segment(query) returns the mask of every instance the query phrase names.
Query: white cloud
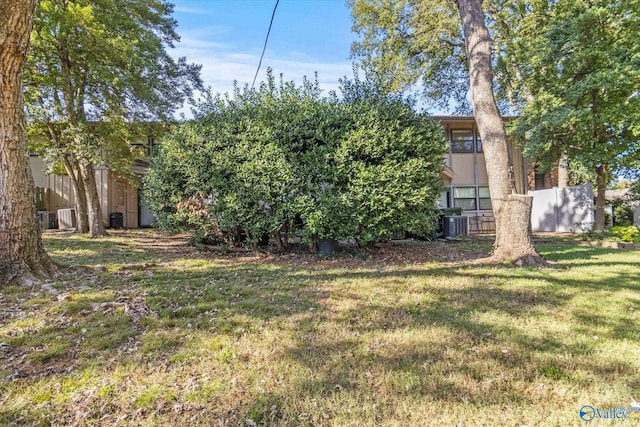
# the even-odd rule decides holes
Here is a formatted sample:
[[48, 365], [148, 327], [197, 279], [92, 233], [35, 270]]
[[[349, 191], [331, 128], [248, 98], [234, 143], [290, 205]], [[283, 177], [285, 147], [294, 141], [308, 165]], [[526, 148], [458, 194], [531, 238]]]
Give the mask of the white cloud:
[[[192, 32], [185, 33], [181, 42], [170, 52], [175, 58], [185, 56], [187, 61], [203, 65], [201, 75], [205, 85], [211, 87], [213, 91], [223, 93], [232, 91], [234, 80], [241, 86], [252, 83], [260, 57], [260, 51], [236, 51], [232, 45], [211, 40], [207, 36], [214, 32], [220, 34], [223, 30], [217, 26], [207, 29], [200, 29], [199, 34]], [[292, 52], [281, 53], [267, 50], [256, 82], [256, 86], [266, 78], [266, 69], [271, 66], [277, 78], [282, 72], [286, 81], [292, 80], [300, 84], [304, 76], [314, 80], [314, 73], [317, 72], [320, 87], [326, 92], [338, 89], [338, 79], [346, 75], [351, 77], [352, 67], [348, 61], [334, 63], [319, 61], [308, 53]]]
[[196, 39], [188, 37], [181, 37], [181, 41], [180, 41], [176, 50], [177, 52], [181, 49], [187, 50], [192, 49], [196, 50], [207, 49], [225, 49], [230, 47], [231, 45], [225, 43], [209, 41]]
[[187, 14], [206, 15], [211, 15], [212, 13], [210, 10], [197, 8], [191, 8], [187, 7], [175, 6], [174, 8], [174, 12], [178, 12]]

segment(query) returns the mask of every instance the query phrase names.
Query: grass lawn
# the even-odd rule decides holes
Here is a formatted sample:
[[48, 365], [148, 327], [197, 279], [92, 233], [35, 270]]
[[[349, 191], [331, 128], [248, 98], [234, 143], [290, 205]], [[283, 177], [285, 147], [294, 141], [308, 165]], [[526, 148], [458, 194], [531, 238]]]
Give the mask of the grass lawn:
[[[626, 407], [640, 398], [640, 250], [586, 247], [569, 240], [546, 239], [537, 249], [558, 268], [534, 269], [471, 265], [460, 260], [479, 257], [490, 248], [485, 244], [408, 243], [385, 248], [372, 255], [345, 255], [326, 259], [308, 254], [273, 255], [244, 253], [218, 254], [184, 246], [184, 241], [148, 231], [130, 231], [95, 240], [63, 233], [45, 233], [45, 244], [57, 262], [90, 267], [69, 273], [40, 288], [3, 288], [0, 297], [0, 425], [183, 426], [254, 425], [313, 426], [585, 426], [578, 412], [586, 404], [595, 408]], [[589, 425], [640, 425], [640, 413], [629, 413], [627, 421], [595, 418]]]

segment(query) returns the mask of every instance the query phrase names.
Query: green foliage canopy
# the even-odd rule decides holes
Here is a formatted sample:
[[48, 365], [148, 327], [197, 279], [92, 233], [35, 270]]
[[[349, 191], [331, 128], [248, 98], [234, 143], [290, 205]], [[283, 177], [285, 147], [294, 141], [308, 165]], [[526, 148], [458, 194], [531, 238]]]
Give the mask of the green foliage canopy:
[[430, 102], [442, 109], [449, 109], [453, 103], [460, 112], [469, 113], [470, 109], [467, 97], [469, 90], [469, 80], [464, 38], [460, 29], [460, 18], [455, 3], [451, 1], [433, 0], [348, 0], [354, 20], [353, 29], [361, 37], [352, 45], [352, 55], [360, 61], [362, 66], [375, 76], [376, 81], [384, 90], [392, 92], [408, 88], [416, 82], [421, 82], [423, 86], [423, 93]]
[[605, 1], [561, 0], [549, 6], [547, 22], [538, 36], [529, 39], [529, 64], [523, 78], [535, 97], [525, 105], [523, 116], [516, 121], [515, 133], [524, 138], [526, 151], [535, 157], [557, 159], [562, 153], [590, 168], [606, 165], [613, 170], [637, 167], [640, 156], [638, 141], [640, 136], [640, 48], [636, 38], [640, 32], [640, 1]]
[[171, 16], [173, 5], [160, 0], [44, 0], [39, 3], [35, 18], [31, 49], [25, 78], [26, 98], [29, 104], [32, 119], [105, 121], [124, 120], [131, 122], [163, 121], [181, 106], [184, 99], [190, 97], [194, 86], [200, 86], [199, 66], [187, 64], [184, 57], [176, 62], [167, 52], [179, 38], [175, 30], [176, 22]]
[[602, 233], [604, 226], [605, 189], [614, 174], [637, 176], [640, 165], [640, 45], [636, 40], [640, 30], [640, 2], [636, 0], [593, 1], [577, 0], [560, 0], [552, 3], [528, 1], [518, 2], [526, 8], [537, 11], [528, 13], [525, 20], [532, 24], [536, 15], [544, 17], [534, 25], [522, 25], [518, 27], [514, 38], [526, 41], [514, 51], [527, 54], [527, 65], [519, 68], [519, 86], [532, 95], [524, 105], [522, 116], [513, 122], [512, 134], [521, 140], [527, 155], [550, 164], [566, 155], [574, 172], [582, 168], [593, 172], [597, 189], [596, 208], [596, 229]]
[[79, 162], [108, 163], [112, 169], [126, 176], [137, 153], [131, 144], [147, 137], [149, 122], [166, 121], [192, 94], [193, 88], [200, 88], [199, 66], [188, 64], [184, 57], [176, 61], [167, 52], [179, 38], [176, 32], [176, 22], [171, 16], [173, 5], [161, 0], [41, 0], [37, 7], [28, 60], [25, 70], [24, 89], [31, 134], [44, 137], [45, 143], [38, 150], [54, 162], [67, 156], [72, 159], [71, 164]]

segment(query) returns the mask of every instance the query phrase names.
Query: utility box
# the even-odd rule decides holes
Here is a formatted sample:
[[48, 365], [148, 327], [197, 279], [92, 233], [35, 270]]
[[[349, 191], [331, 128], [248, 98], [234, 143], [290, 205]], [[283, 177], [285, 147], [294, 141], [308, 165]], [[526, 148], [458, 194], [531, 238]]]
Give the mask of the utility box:
[[123, 228], [123, 213], [119, 212], [112, 212], [110, 215], [110, 228], [118, 229], [119, 228]]
[[445, 228], [444, 221], [445, 223], [445, 217], [454, 216], [462, 216], [462, 208], [442, 208], [440, 209], [436, 209], [437, 218], [436, 229], [436, 233], [438, 237], [447, 237], [444, 232]]
[[61, 230], [75, 230], [76, 226], [77, 226], [75, 209], [70, 208], [68, 209], [60, 209], [57, 211], [58, 227]]
[[464, 236], [468, 235], [468, 216], [444, 216], [443, 221], [443, 238], [454, 238], [460, 236]]
[[56, 212], [48, 211], [38, 211], [38, 220], [39, 226], [41, 231], [57, 228], [57, 219]]

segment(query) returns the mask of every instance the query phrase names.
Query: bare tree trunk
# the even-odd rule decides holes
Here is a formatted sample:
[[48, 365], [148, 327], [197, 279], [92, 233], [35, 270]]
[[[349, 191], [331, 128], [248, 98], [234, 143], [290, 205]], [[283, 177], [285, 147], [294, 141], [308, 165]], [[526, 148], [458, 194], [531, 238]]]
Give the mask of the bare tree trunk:
[[73, 186], [75, 192], [76, 228], [76, 233], [88, 233], [89, 229], [87, 210], [87, 203], [84, 182], [81, 175], [78, 171], [77, 161], [72, 161], [65, 155], [64, 162], [65, 168]]
[[92, 163], [89, 162], [80, 164], [80, 172], [84, 185], [87, 205], [89, 224], [89, 232], [92, 237], [98, 237], [108, 235], [104, 226], [102, 215], [102, 211], [96, 185], [95, 174], [95, 170]]
[[[64, 153], [61, 160], [69, 177], [75, 193], [76, 233], [87, 233], [89, 230], [87, 216], [87, 206], [83, 180], [79, 172], [78, 161], [72, 153]], [[53, 146], [59, 151], [64, 145], [54, 123], [49, 114], [46, 114], [47, 120], [48, 137]], [[41, 96], [39, 101], [41, 105], [46, 105], [44, 100]]]
[[30, 172], [22, 93], [22, 76], [34, 15], [36, 0], [0, 0], [0, 288], [4, 285], [15, 283], [26, 284], [37, 282], [37, 277], [48, 276], [55, 270], [55, 266], [44, 250], [38, 225], [33, 178]]
[[285, 247], [283, 242], [281, 236], [280, 230], [278, 230], [274, 232], [274, 239], [278, 250], [280, 251], [284, 250]]
[[530, 217], [532, 204], [532, 197], [516, 194], [512, 162], [509, 157], [507, 137], [502, 118], [497, 108], [493, 91], [493, 76], [491, 64], [491, 42], [488, 30], [485, 24], [481, 0], [456, 0], [462, 22], [469, 66], [471, 95], [473, 108], [479, 132], [482, 139], [487, 167], [489, 187], [496, 226], [496, 238], [493, 249], [493, 258], [498, 261], [510, 260], [518, 263], [537, 264], [541, 259], [533, 247]]
[[607, 185], [608, 173], [608, 166], [606, 165], [595, 166], [596, 176], [596, 189], [597, 193], [596, 200], [596, 212], [595, 231], [603, 234], [605, 226], [605, 202], [606, 204], [605, 194]]
[[568, 159], [566, 154], [563, 154], [560, 158], [558, 162], [558, 171], [557, 176], [558, 182], [557, 186], [560, 188], [568, 187], [569, 185]]
[[[288, 219], [274, 234], [274, 239], [276, 243], [278, 250], [286, 250], [289, 246], [289, 239], [288, 235], [289, 225]], [[282, 233], [284, 233], [284, 237], [283, 239]]]
[[89, 225], [87, 203], [85, 187], [85, 183], [80, 174], [78, 174], [76, 184], [74, 188], [76, 192], [76, 219], [77, 223], [76, 232], [79, 233], [89, 233]]

